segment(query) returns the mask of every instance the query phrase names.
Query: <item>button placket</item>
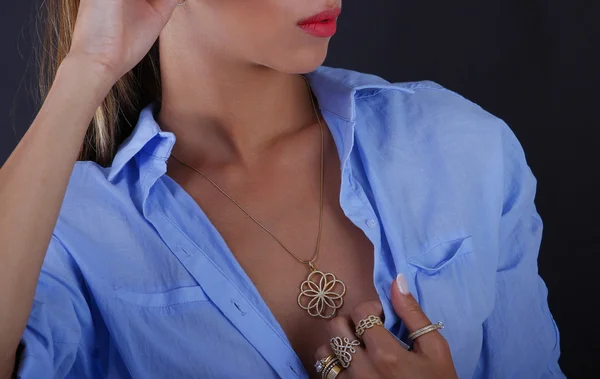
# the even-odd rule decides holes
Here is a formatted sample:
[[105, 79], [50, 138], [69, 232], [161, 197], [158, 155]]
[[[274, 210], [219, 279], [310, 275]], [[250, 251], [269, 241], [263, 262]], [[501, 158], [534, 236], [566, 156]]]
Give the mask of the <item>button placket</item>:
[[[385, 271], [386, 265], [381, 264], [383, 249], [381, 238], [382, 238], [380, 224], [377, 216], [361, 185], [355, 180], [351, 174], [347, 174], [350, 181], [348, 185], [350, 189], [346, 188], [346, 194], [345, 199], [347, 203], [347, 210], [353, 209], [346, 215], [362, 230], [372, 243], [374, 248], [374, 285], [382, 303], [385, 317], [384, 326], [390, 331], [399, 319], [396, 314], [390, 299], [390, 290], [394, 277], [390, 276], [391, 274]], [[349, 166], [346, 170], [352, 170]]]
[[[267, 319], [245, 295], [227, 274], [228, 267], [223, 265], [222, 256], [216, 253], [219, 248], [208, 243], [201, 245], [206, 241], [197, 238], [194, 242], [188, 233], [184, 232], [185, 226], [177, 225], [174, 220], [178, 219], [178, 214], [169, 214], [176, 212], [175, 206], [172, 210], [164, 206], [167, 202], [157, 200], [153, 207], [147, 207], [146, 217], [152, 223], [171, 250], [187, 270], [195, 279], [211, 301], [234, 326], [263, 357], [280, 377], [294, 379], [305, 378], [303, 367], [299, 358], [286, 339]], [[287, 362], [291, 363], [294, 370], [291, 370]]]
[[[227, 318], [265, 358], [282, 378], [296, 379], [301, 377], [301, 366], [294, 366], [291, 359], [296, 360], [297, 356], [291, 348], [270, 326], [260, 314], [217, 267], [213, 261], [201, 250], [193, 250], [193, 246], [188, 244], [185, 248], [181, 249], [186, 257], [193, 256], [194, 260], [186, 259], [186, 267], [199, 283], [208, 296]], [[285, 366], [281, 364], [281, 358], [285, 359]], [[280, 345], [275, 350], [271, 347], [275, 345]]]

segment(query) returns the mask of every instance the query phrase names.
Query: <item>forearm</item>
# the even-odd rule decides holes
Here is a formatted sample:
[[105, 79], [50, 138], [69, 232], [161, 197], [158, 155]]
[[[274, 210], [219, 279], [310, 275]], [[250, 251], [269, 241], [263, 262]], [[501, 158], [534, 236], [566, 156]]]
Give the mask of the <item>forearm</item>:
[[13, 352], [13, 353], [7, 356], [0, 360], [0, 379], [11, 379], [15, 377], [14, 369], [15, 365], [16, 356], [16, 352]]
[[53, 85], [36, 118], [23, 138], [0, 170], [0, 274], [0, 373], [11, 371], [15, 352], [27, 322], [43, 260], [51, 237], [74, 164], [77, 159], [87, 127], [94, 113], [112, 85], [110, 77], [98, 66], [86, 65], [77, 58], [67, 58], [59, 69]]

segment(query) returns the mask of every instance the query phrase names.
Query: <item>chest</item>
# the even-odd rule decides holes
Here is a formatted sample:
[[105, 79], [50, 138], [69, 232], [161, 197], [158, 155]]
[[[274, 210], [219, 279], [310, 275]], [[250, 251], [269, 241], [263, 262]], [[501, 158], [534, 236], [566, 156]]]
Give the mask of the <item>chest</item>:
[[[231, 252], [250, 279], [273, 315], [281, 326], [294, 349], [310, 373], [314, 364], [314, 352], [331, 338], [326, 331], [328, 320], [312, 316], [298, 305], [301, 283], [306, 280], [311, 271], [306, 262], [314, 258], [319, 230], [319, 180], [311, 181], [299, 176], [289, 176], [279, 182], [260, 187], [247, 184], [246, 191], [230, 191], [231, 196], [246, 210], [247, 214], [210, 184], [201, 180], [187, 186], [190, 194], [206, 214], [225, 241]], [[346, 286], [344, 302], [337, 315], [347, 315], [361, 302], [379, 299], [373, 283], [374, 246], [361, 230], [346, 216], [339, 204], [340, 178], [334, 164], [328, 166], [323, 196], [323, 219], [318, 254], [313, 262], [317, 269], [325, 273], [331, 273]]]
[[[243, 214], [235, 216], [227, 212], [217, 212], [219, 208], [231, 207], [231, 204], [215, 202], [208, 210], [204, 208], [238, 262], [244, 270], [281, 326], [294, 349], [309, 372], [314, 362], [314, 352], [330, 338], [326, 330], [328, 319], [312, 316], [298, 305], [301, 283], [306, 280], [311, 271], [308, 265], [298, 260], [308, 261], [314, 256], [317, 239], [319, 210], [317, 204], [295, 208], [291, 206], [283, 215], [263, 216], [263, 225], [279, 239], [279, 243], [263, 229]], [[346, 315], [361, 302], [378, 299], [373, 283], [373, 245], [363, 232], [348, 220], [336, 203], [328, 203], [324, 210], [322, 233], [318, 255], [314, 263], [317, 269], [325, 273], [331, 273], [346, 286], [344, 302], [337, 315]], [[278, 219], [278, 222], [269, 222], [268, 219]]]
[[[267, 306], [268, 310], [250, 296], [243, 298], [237, 292], [249, 283], [244, 277], [220, 276], [233, 266], [230, 257], [225, 258], [213, 268], [211, 262], [203, 258], [212, 247], [205, 243], [209, 233], [217, 235], [207, 224], [205, 233], [199, 232], [195, 219], [176, 218], [177, 211], [191, 208], [168, 204], [164, 209], [170, 222], [158, 217], [150, 218], [175, 255], [157, 239], [154, 249], [171, 258], [170, 264], [144, 270], [141, 262], [118, 265], [128, 268], [126, 279], [115, 278], [114, 282], [123, 286], [106, 301], [97, 297], [105, 315], [118, 315], [106, 320], [110, 336], [118, 336], [119, 353], [131, 372], [137, 369], [134, 377], [174, 377], [174, 370], [178, 370], [176, 377], [241, 377], [250, 371], [262, 377], [298, 377], [297, 353], [308, 373], [313, 373], [314, 351], [331, 337], [326, 332], [327, 321], [308, 316], [297, 304], [299, 286], [309, 272], [307, 266], [300, 263], [234, 205], [216, 191], [197, 183], [187, 189], [228, 245], [212, 252], [214, 258], [230, 255], [239, 263]], [[347, 294], [339, 315], [347, 315], [359, 302], [378, 299], [373, 287], [373, 245], [365, 233], [378, 245], [379, 263], [375, 269], [378, 284], [386, 287], [394, 275], [384, 276], [388, 266], [381, 264], [381, 257], [391, 253], [365, 229], [361, 230], [354, 223], [368, 218], [367, 214], [350, 219], [338, 205], [339, 195], [335, 185], [328, 182], [326, 186], [322, 243], [316, 265], [319, 270], [333, 273], [347, 285]], [[448, 340], [461, 351], [474, 351], [468, 362], [476, 361], [481, 340], [478, 330], [481, 320], [464, 313], [465, 305], [481, 303], [481, 297], [477, 297], [457, 280], [477, 271], [467, 260], [458, 265], [450, 264], [442, 268], [437, 260], [427, 265], [437, 269], [421, 271], [419, 279], [419, 293], [429, 316], [454, 325]], [[265, 200], [242, 197], [238, 199], [251, 213], [280, 239], [288, 249], [302, 259], [310, 259], [314, 251], [318, 227], [318, 187], [302, 188], [303, 183], [297, 182], [290, 185], [303, 190], [279, 197], [282, 189], [264, 194]], [[291, 343], [292, 351], [270, 324], [268, 312], [272, 313]], [[175, 219], [189, 238], [196, 241], [201, 250], [184, 241], [174, 227]], [[444, 245], [440, 256], [453, 258], [455, 245]], [[92, 274], [103, 261], [84, 271], [85, 277], [94, 278]], [[222, 366], [223, 357], [236, 357], [236, 364]], [[149, 234], [143, 240], [149, 244], [155, 237]], [[188, 254], [177, 252], [179, 243]], [[153, 362], [170, 362], [157, 368]], [[437, 296], [440, 288], [444, 288], [443, 296]], [[202, 188], [198, 194], [189, 188]], [[147, 364], [138, 365], [141, 356]], [[115, 258], [124, 256], [121, 249]], [[169, 269], [180, 274], [171, 276]], [[113, 247], [100, 251], [116, 251]], [[145, 341], [140, 346], [134, 341]], [[161, 275], [166, 277], [162, 286]], [[101, 288], [91, 283], [91, 288]]]
[[[314, 353], [320, 345], [327, 343], [330, 337], [326, 331], [328, 320], [310, 315], [298, 305], [301, 283], [306, 280], [310, 270], [308, 266], [299, 262], [280, 246], [262, 233], [243, 239], [237, 239], [234, 232], [228, 242], [236, 258], [248, 275], [286, 334], [292, 346], [306, 367], [314, 365]], [[324, 228], [319, 254], [315, 264], [316, 268], [325, 273], [333, 273], [338, 280], [343, 282], [346, 289], [343, 306], [338, 310], [338, 315], [346, 315], [358, 304], [364, 301], [378, 299], [373, 283], [373, 246], [360, 230], [332, 212], [328, 212], [326, 219], [330, 222]], [[295, 237], [288, 238], [288, 249], [299, 257], [308, 260], [313, 253], [316, 238], [314, 228], [309, 228], [303, 233], [302, 228]], [[301, 303], [305, 305], [312, 299], [306, 296]]]

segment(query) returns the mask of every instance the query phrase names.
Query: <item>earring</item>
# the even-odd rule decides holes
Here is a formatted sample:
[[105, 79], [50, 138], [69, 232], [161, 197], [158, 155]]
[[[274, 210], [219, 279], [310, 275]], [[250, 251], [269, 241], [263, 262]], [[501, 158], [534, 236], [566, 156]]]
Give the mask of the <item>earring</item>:
[[187, 1], [188, 0], [184, 0], [180, 2], [176, 5], [179, 6], [183, 6]]

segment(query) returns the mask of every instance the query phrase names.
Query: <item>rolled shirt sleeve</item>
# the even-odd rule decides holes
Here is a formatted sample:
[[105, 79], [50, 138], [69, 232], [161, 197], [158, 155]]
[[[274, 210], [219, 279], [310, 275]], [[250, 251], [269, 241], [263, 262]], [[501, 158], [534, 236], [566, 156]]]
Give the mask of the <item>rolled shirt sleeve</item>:
[[49, 246], [38, 282], [34, 301], [26, 329], [23, 334], [21, 344], [23, 348], [20, 354], [16, 377], [25, 379], [92, 378], [99, 376], [93, 369], [93, 334], [92, 319], [81, 275], [75, 263], [59, 240], [53, 235]]
[[538, 275], [537, 261], [541, 240], [543, 224], [534, 204], [536, 180], [526, 162], [522, 148], [511, 130], [506, 127], [503, 134], [504, 156], [504, 200], [502, 216], [500, 223], [499, 256], [496, 275], [495, 309], [483, 325], [484, 339], [477, 377], [494, 378], [565, 378], [558, 364], [560, 352], [559, 333], [548, 306], [547, 299], [548, 292], [543, 279]]

